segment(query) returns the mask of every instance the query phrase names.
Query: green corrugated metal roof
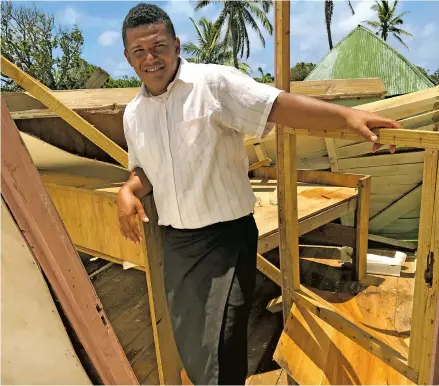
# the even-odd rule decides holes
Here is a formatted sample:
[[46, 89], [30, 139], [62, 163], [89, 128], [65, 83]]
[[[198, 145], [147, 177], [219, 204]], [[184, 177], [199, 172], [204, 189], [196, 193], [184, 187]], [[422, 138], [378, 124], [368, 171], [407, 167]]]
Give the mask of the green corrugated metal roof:
[[387, 90], [386, 96], [390, 96], [409, 93], [433, 87], [433, 83], [402, 55], [371, 31], [363, 26], [358, 26], [336, 45], [308, 76], [305, 80], [319, 80], [365, 78], [381, 78]]

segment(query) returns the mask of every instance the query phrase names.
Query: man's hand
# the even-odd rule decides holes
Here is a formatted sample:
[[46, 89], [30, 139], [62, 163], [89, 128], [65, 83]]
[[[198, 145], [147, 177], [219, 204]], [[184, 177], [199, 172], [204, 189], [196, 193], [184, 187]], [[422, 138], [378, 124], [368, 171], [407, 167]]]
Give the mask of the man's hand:
[[134, 194], [132, 190], [128, 186], [124, 185], [120, 190], [117, 197], [117, 202], [118, 216], [121, 232], [125, 239], [130, 239], [134, 244], [139, 244], [141, 236], [141, 234], [137, 224], [136, 217], [137, 215], [144, 223], [149, 221], [145, 213], [141, 202]]
[[[401, 128], [400, 124], [396, 121], [386, 118], [384, 118], [376, 114], [362, 111], [358, 110], [351, 109], [347, 115], [346, 120], [347, 128], [352, 131], [362, 136], [369, 141], [374, 142], [372, 148], [372, 152], [376, 152], [382, 145], [376, 142], [378, 139], [376, 135], [370, 129], [377, 128]], [[390, 152], [393, 153], [395, 152], [395, 145], [390, 145]]]

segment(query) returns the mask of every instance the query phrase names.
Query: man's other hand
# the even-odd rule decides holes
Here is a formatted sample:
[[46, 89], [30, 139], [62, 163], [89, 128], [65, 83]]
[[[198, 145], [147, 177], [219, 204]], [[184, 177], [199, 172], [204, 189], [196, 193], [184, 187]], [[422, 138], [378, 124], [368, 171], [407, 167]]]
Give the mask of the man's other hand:
[[[378, 143], [378, 137], [373, 133], [371, 129], [378, 128], [401, 128], [400, 124], [394, 120], [382, 117], [376, 114], [352, 109], [346, 117], [347, 128], [352, 131], [362, 136], [367, 140], [373, 142], [372, 152], [376, 152], [380, 147], [381, 149], [382, 144]], [[390, 145], [390, 152], [393, 153], [395, 152], [395, 145]]]
[[141, 235], [136, 217], [137, 215], [144, 222], [148, 222], [149, 220], [146, 215], [141, 202], [134, 194], [130, 188], [124, 185], [120, 190], [117, 196], [117, 206], [118, 218], [121, 232], [125, 239], [130, 239], [134, 244], [139, 244], [141, 237]]

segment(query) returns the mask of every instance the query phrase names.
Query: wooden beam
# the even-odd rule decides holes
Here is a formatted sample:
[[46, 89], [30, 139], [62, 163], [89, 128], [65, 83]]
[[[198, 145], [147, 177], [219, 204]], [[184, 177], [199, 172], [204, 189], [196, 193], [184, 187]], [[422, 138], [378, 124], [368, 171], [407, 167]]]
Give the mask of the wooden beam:
[[[284, 297], [283, 308], [284, 323], [287, 321], [292, 305], [292, 300], [289, 290], [298, 289], [300, 285], [298, 231], [297, 184], [296, 159], [296, 140], [295, 136], [285, 134], [285, 128], [279, 125], [276, 130], [277, 140], [278, 207], [280, 245], [280, 260], [282, 284], [282, 293]], [[290, 88], [290, 1], [277, 1], [275, 5], [275, 36], [276, 46], [275, 51], [276, 87], [289, 92]]]
[[428, 384], [431, 376], [431, 365], [433, 361], [434, 339], [434, 334], [439, 293], [439, 173], [439, 151], [427, 149], [426, 152], [424, 168], [421, 207], [421, 219], [419, 229], [419, 236], [413, 307], [409, 354], [409, 365], [419, 371], [419, 384]]
[[271, 162], [272, 161], [268, 158], [265, 159], [260, 161], [259, 161], [250, 165], [248, 169], [248, 171], [251, 171], [259, 168], [263, 166], [269, 166]]
[[23, 144], [18, 130], [8, 111], [4, 101], [2, 101], [1, 113], [2, 127], [1, 133], [2, 145], [1, 159], [2, 163], [2, 195], [32, 251], [55, 293], [66, 315], [104, 384], [139, 384], [115, 334], [83, 266], [82, 262], [75, 249], [57, 211], [44, 187], [43, 183], [28, 151]]
[[[265, 148], [263, 144], [256, 144], [255, 143], [254, 148], [259, 162], [260, 161], [268, 159], [268, 156]], [[271, 159], [270, 162], [271, 164]]]
[[163, 272], [163, 239], [162, 230], [158, 225], [158, 215], [152, 193], [142, 199], [146, 214], [148, 212], [149, 222], [144, 224], [144, 238], [142, 238], [141, 243], [145, 251], [145, 267], [148, 291], [151, 318], [152, 322], [156, 354], [159, 376], [161, 385], [176, 385], [181, 384], [181, 380], [180, 373], [182, 366], [175, 342], [166, 300]]
[[126, 168], [128, 165], [128, 153], [94, 127], [88, 122], [57, 99], [48, 88], [26, 73], [1, 55], [1, 69], [2, 73], [9, 77], [39, 100], [52, 111], [57, 114], [79, 132], [86, 137]]
[[257, 257], [257, 269], [275, 283], [279, 286], [281, 286], [281, 273], [279, 269], [265, 258], [261, 255], [258, 252]]
[[92, 74], [85, 84], [84, 87], [86, 89], [97, 89], [104, 85], [107, 80], [110, 76], [107, 72], [100, 68], [97, 68]]
[[357, 174], [340, 173], [321, 171], [315, 171], [297, 169], [297, 181], [306, 183], [315, 184], [334, 186], [346, 187], [357, 188], [359, 181], [363, 178], [367, 176], [363, 175]]
[[364, 280], [366, 276], [367, 266], [368, 239], [369, 217], [370, 204], [371, 184], [371, 177], [366, 177], [361, 179], [358, 185], [358, 200], [355, 217], [356, 238], [355, 259], [353, 273], [353, 277], [358, 281]]
[[[403, 146], [408, 147], [426, 148], [439, 149], [439, 133], [435, 132], [419, 130], [391, 129], [382, 128], [372, 130], [378, 137], [378, 142], [382, 144]], [[352, 132], [349, 132], [343, 129], [335, 130], [318, 129], [314, 130], [304, 129], [296, 129], [286, 128], [284, 132], [295, 135], [301, 135], [319, 137], [340, 139], [358, 141], [365, 141], [365, 139], [361, 136]]]
[[[375, 233], [386, 227], [386, 226], [402, 216], [406, 213], [410, 212], [416, 205], [418, 205], [421, 198], [422, 188], [422, 184], [417, 187], [392, 204], [372, 218], [369, 223], [369, 227], [371, 232]], [[373, 197], [372, 200], [373, 203]]]

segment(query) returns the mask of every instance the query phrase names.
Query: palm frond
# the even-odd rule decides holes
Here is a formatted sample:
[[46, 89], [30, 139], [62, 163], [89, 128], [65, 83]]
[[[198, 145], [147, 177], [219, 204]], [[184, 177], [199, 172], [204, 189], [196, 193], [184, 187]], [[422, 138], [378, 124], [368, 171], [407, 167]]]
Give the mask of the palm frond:
[[401, 37], [395, 34], [393, 34], [394, 37], [409, 50], [409, 48], [406, 44], [401, 38]]
[[348, 5], [350, 8], [352, 15], [355, 15], [355, 11], [352, 5], [351, 1], [348, 0]]

